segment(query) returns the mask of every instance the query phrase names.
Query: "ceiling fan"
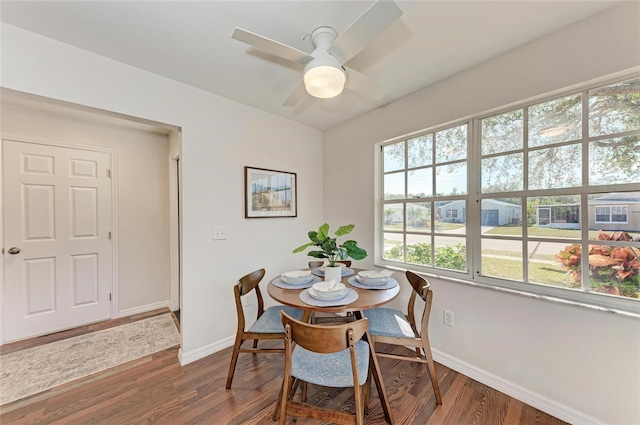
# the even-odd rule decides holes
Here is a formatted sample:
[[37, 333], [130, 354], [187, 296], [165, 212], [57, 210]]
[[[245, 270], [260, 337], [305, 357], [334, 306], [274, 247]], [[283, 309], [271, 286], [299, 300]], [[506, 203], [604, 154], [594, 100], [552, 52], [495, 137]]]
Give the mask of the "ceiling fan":
[[324, 26], [315, 29], [311, 34], [311, 39], [314, 49], [311, 54], [240, 28], [235, 28], [232, 38], [284, 59], [304, 65], [303, 80], [283, 103], [284, 106], [293, 106], [303, 99], [306, 93], [318, 98], [330, 98], [339, 95], [345, 88], [376, 100], [381, 99], [386, 93], [386, 89], [362, 74], [343, 65], [364, 49], [391, 24], [403, 14], [402, 10], [392, 1], [378, 0], [342, 33], [338, 35], [333, 28]]

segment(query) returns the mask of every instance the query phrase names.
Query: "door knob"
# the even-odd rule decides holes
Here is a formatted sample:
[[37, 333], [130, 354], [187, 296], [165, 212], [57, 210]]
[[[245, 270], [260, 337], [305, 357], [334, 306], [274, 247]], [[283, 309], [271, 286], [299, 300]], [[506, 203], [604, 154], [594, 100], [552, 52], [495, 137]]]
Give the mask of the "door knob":
[[18, 254], [21, 252], [21, 249], [17, 247], [12, 247], [8, 249], [8, 253], [13, 255]]

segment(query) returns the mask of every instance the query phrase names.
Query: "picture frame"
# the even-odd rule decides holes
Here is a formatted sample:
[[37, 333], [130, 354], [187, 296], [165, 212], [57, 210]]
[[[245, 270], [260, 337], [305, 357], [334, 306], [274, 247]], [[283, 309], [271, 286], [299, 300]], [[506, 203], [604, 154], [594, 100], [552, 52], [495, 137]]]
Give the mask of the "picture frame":
[[296, 173], [254, 167], [244, 166], [244, 190], [245, 218], [265, 218], [288, 217], [297, 217], [297, 177]]

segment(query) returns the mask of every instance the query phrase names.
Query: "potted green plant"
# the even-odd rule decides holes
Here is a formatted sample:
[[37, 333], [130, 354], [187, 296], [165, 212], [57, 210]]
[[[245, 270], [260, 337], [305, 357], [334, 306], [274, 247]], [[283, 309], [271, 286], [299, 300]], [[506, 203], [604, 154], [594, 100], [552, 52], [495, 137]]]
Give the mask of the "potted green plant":
[[[335, 262], [339, 260], [345, 260], [350, 257], [356, 260], [364, 259], [367, 255], [366, 251], [357, 245], [356, 240], [348, 240], [338, 245], [337, 238], [348, 234], [354, 229], [355, 225], [353, 224], [342, 226], [335, 232], [333, 237], [329, 237], [329, 225], [325, 223], [319, 227], [318, 231], [312, 231], [308, 232], [308, 236], [311, 241], [293, 250], [293, 253], [297, 253], [302, 252], [308, 248], [314, 246], [320, 249], [309, 251], [308, 255], [315, 258], [323, 259], [327, 259], [329, 263], [327, 267], [337, 269], [337, 276], [341, 276], [341, 265]], [[334, 272], [325, 269], [325, 279], [329, 281], [330, 275], [335, 276]]]

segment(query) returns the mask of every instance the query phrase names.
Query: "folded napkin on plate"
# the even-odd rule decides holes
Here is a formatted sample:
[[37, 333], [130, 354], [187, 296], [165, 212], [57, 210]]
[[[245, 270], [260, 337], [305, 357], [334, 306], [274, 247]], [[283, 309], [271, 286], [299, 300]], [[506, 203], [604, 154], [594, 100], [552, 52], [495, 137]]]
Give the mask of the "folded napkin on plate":
[[297, 270], [295, 271], [290, 271], [283, 273], [283, 277], [284, 276], [288, 278], [301, 278], [306, 277], [311, 275], [311, 271], [307, 270]]
[[383, 270], [381, 271], [363, 271], [359, 273], [359, 275], [368, 278], [376, 279], [381, 278], [387, 278], [392, 276], [393, 272], [389, 270]]
[[325, 281], [326, 285], [322, 289], [328, 292], [332, 292], [332, 291], [336, 290], [336, 286], [337, 282], [335, 279], [332, 279], [328, 281]]
[[345, 288], [344, 284], [336, 280], [332, 279], [328, 281], [319, 282], [313, 285], [313, 290], [320, 292], [331, 292], [340, 291]]

